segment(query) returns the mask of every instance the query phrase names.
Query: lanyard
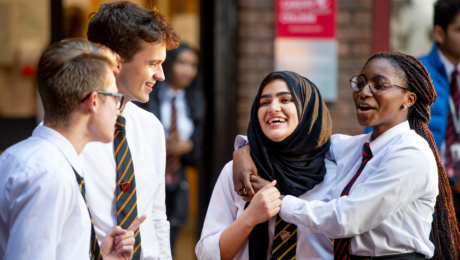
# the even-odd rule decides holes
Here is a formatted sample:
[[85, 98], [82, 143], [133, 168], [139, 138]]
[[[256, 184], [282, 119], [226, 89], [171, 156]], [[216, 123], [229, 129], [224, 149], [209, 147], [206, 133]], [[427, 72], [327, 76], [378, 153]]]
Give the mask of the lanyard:
[[460, 135], [460, 114], [458, 117], [457, 115], [455, 106], [453, 100], [451, 96], [449, 96], [449, 106], [453, 123], [455, 129], [455, 133], [456, 131], [457, 135]]

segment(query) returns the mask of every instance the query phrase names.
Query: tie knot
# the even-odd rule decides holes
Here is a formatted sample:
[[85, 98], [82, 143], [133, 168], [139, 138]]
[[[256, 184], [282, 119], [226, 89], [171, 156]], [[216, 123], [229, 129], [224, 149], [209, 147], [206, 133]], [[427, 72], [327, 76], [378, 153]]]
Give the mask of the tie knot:
[[368, 142], [366, 142], [363, 146], [363, 152], [362, 150], [363, 156], [363, 160], [368, 160], [372, 158], [373, 157], [372, 152], [371, 150]]
[[116, 126], [117, 130], [124, 131], [125, 129], [126, 119], [122, 116], [118, 116], [116, 122]]

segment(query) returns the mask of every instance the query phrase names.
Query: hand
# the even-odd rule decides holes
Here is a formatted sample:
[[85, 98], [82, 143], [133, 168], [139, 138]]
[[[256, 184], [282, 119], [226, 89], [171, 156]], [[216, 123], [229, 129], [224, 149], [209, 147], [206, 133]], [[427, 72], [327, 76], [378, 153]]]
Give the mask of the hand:
[[166, 142], [166, 152], [168, 155], [172, 155], [181, 156], [188, 153], [192, 152], [193, 148], [193, 142], [190, 140], [179, 140], [176, 142]]
[[233, 174], [234, 188], [238, 195], [243, 197], [247, 201], [251, 199], [255, 194], [250, 181], [250, 176], [253, 175], [258, 176], [258, 172], [256, 167], [251, 157], [250, 153], [250, 149], [249, 145], [246, 145], [234, 151], [233, 156]]
[[102, 241], [100, 247], [103, 260], [129, 260], [132, 258], [134, 242], [135, 242], [134, 233], [142, 223], [148, 217], [145, 215], [143, 215], [130, 225], [127, 230], [122, 229], [120, 226], [116, 226], [112, 231], [108, 233]]
[[266, 185], [253, 197], [251, 202], [248, 207], [243, 213], [246, 214], [245, 218], [247, 218], [251, 226], [254, 226], [260, 223], [267, 221], [274, 216], [279, 213], [281, 204], [280, 193], [276, 187], [273, 187], [277, 184], [275, 179], [274, 181]]

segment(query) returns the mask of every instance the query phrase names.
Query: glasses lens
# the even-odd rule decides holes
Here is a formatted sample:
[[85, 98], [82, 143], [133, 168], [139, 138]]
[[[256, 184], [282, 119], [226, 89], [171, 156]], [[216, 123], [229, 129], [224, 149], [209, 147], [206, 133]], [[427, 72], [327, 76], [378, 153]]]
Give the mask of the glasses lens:
[[385, 81], [381, 78], [380, 77], [376, 77], [372, 79], [371, 82], [372, 91], [375, 93], [379, 93], [380, 92], [384, 89], [385, 85]]
[[365, 80], [363, 78], [356, 76], [350, 80], [350, 83], [353, 91], [361, 91], [364, 87], [366, 84]]

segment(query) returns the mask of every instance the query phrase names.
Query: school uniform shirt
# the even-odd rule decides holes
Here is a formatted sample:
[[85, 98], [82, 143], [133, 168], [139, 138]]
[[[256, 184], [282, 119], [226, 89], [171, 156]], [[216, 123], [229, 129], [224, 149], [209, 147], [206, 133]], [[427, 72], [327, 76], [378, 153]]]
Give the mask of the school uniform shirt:
[[[166, 218], [165, 201], [165, 166], [166, 156], [164, 131], [162, 125], [154, 115], [128, 102], [122, 112], [126, 120], [126, 134], [129, 147], [132, 157], [136, 181], [137, 208], [139, 217], [145, 214], [148, 218], [140, 225], [141, 245], [143, 259], [153, 260], [158, 259], [171, 259], [169, 236], [169, 223]], [[88, 203], [99, 242], [117, 225], [116, 187], [117, 173], [113, 142], [106, 144], [93, 142], [88, 144], [80, 155], [85, 174], [87, 199]]]
[[[216, 260], [220, 259], [220, 250], [219, 243], [222, 232], [229, 226], [243, 213], [246, 202], [234, 191], [233, 177], [233, 163], [231, 160], [223, 169], [215, 185], [209, 205], [202, 232], [201, 238], [198, 243], [195, 250], [198, 260]], [[298, 229], [297, 234], [297, 240], [296, 253], [297, 259], [333, 259], [333, 245], [330, 239], [326, 235], [309, 233]], [[326, 202], [331, 199], [332, 186], [335, 182], [336, 164], [326, 159], [326, 163], [327, 173], [323, 181], [307, 192], [298, 198], [301, 200], [318, 200]], [[267, 260], [270, 258], [276, 221], [276, 216], [269, 220], [269, 245], [267, 253]], [[249, 259], [248, 238], [234, 259], [243, 260]]]
[[53, 129], [41, 125], [36, 127], [31, 137], [7, 149], [0, 157], [0, 259], [26, 260], [31, 259], [41, 260], [64, 259], [89, 259], [89, 251], [91, 231], [91, 223], [89, 213], [78, 186], [73, 168], [80, 174], [82, 173], [81, 167], [77, 153], [69, 141]]
[[172, 99], [175, 98], [174, 104], [176, 109], [176, 114], [177, 128], [179, 136], [181, 140], [189, 140], [192, 136], [194, 132], [194, 123], [190, 116], [188, 112], [188, 108], [187, 103], [185, 96], [185, 90], [182, 89], [178, 90], [173, 89], [169, 87], [163, 89], [159, 94], [160, 105], [161, 121], [165, 130], [166, 139], [168, 136], [168, 132], [171, 125]]
[[[337, 181], [332, 191], [333, 200], [328, 202], [313, 200], [306, 201], [287, 195], [282, 201], [280, 216], [286, 221], [296, 224], [298, 229], [303, 232], [322, 233], [331, 238], [350, 238], [350, 253], [354, 255], [375, 256], [415, 252], [422, 254], [427, 258], [431, 258], [434, 253], [434, 246], [429, 239], [438, 189], [438, 173], [434, 156], [427, 142], [410, 128], [406, 121], [386, 131], [374, 140], [370, 142], [371, 134], [357, 136], [333, 135], [331, 148], [333, 160], [337, 162]], [[340, 197], [343, 189], [356, 173], [362, 161], [362, 148], [364, 143], [369, 141], [373, 157], [366, 165], [352, 187], [348, 196]]]

